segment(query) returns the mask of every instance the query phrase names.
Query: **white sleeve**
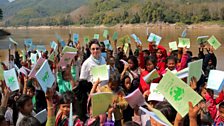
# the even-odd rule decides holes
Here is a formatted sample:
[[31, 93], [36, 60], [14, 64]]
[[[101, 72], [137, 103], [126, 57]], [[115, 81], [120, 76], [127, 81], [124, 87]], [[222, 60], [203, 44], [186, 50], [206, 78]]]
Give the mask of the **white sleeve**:
[[5, 119], [6, 121], [10, 121], [10, 120], [12, 117], [10, 111], [7, 110], [5, 114]]
[[89, 72], [87, 66], [88, 68], [87, 62], [84, 62], [81, 67], [80, 78], [78, 79], [83, 80], [87, 80], [88, 76], [89, 76]]

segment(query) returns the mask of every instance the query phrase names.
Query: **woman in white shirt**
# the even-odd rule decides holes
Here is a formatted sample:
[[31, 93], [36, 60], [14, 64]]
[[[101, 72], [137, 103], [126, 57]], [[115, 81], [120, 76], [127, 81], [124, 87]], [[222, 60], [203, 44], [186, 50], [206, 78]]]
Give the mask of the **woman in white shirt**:
[[82, 64], [80, 76], [80, 80], [88, 80], [86, 81], [91, 82], [93, 83], [93, 79], [91, 74], [90, 73], [91, 68], [96, 66], [106, 64], [106, 62], [104, 58], [104, 57], [101, 56], [100, 44], [99, 44], [98, 40], [94, 39], [90, 41], [89, 46], [89, 47], [91, 54], [89, 58], [85, 60], [83, 64]]

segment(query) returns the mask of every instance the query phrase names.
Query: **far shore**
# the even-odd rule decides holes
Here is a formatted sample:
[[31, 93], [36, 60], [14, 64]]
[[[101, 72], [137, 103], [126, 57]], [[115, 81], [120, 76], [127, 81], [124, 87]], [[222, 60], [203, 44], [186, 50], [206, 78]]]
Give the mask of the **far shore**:
[[184, 28], [193, 29], [202, 29], [219, 28], [224, 28], [224, 26], [219, 24], [210, 24], [206, 23], [194, 24], [189, 25], [183, 24], [171, 24], [161, 23], [151, 24], [153, 23], [147, 24], [143, 24], [144, 23], [140, 24], [118, 24], [113, 26], [101, 25], [93, 26], [83, 25], [79, 25], [61, 26], [28, 26], [10, 27], [0, 27], [0, 29], [33, 29], [62, 29], [60, 28], [67, 29], [71, 29], [88, 28], [94, 28], [98, 29], [111, 28], [143, 28], [147, 27], [164, 28], [171, 28], [180, 29]]

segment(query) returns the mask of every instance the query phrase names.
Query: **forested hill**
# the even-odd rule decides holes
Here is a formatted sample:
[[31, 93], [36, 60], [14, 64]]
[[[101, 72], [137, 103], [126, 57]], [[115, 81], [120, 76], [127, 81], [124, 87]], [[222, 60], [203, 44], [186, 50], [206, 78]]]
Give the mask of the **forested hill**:
[[188, 24], [197, 23], [207, 21], [224, 21], [224, 0], [16, 0], [10, 3], [5, 0], [0, 0], [0, 7], [3, 11], [3, 20], [6, 25], [23, 25], [27, 26], [34, 25], [60, 25], [83, 24], [107, 24], [130, 23], [160, 22], [164, 22], [173, 23], [180, 22]]

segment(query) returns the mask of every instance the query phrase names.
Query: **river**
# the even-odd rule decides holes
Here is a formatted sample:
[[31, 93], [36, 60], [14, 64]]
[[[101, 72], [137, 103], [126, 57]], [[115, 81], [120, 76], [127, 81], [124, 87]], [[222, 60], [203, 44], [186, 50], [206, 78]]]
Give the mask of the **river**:
[[[102, 37], [103, 31], [104, 29], [108, 29], [111, 37], [116, 30], [119, 34], [119, 38], [125, 35], [129, 35], [133, 33], [134, 33], [140, 38], [143, 43], [143, 48], [147, 48], [148, 43], [146, 40], [146, 26], [140, 25], [139, 26], [123, 27], [118, 27], [106, 28], [102, 27], [90, 28], [76, 28], [72, 27], [68, 28], [64, 27], [58, 28], [36, 28], [32, 29], [32, 28], [27, 29], [23, 28], [19, 29], [13, 28], [5, 29], [10, 32], [12, 33], [11, 37], [19, 43], [19, 48], [22, 49], [23, 47], [23, 42], [25, 38], [32, 38], [35, 45], [36, 44], [45, 44], [48, 49], [49, 45], [52, 40], [56, 41], [55, 33], [59, 34], [66, 42], [68, 39], [68, 34], [71, 30], [71, 33], [78, 33], [80, 38], [80, 42], [84, 43], [82, 38], [85, 36], [89, 36], [91, 39], [95, 33], [97, 33], [101, 35], [99, 40], [104, 40], [103, 35]], [[223, 54], [224, 48], [224, 27], [205, 27], [201, 26], [193, 27], [189, 26], [187, 32], [187, 38], [191, 38], [191, 48], [188, 50], [192, 51], [194, 56], [197, 56], [198, 52], [198, 45], [196, 41], [196, 37], [200, 36], [209, 35], [207, 36], [215, 35], [215, 36], [223, 45], [218, 49], [215, 52], [216, 55], [218, 60], [218, 64], [217, 69], [222, 70], [224, 70], [224, 58]], [[164, 46], [168, 49], [168, 42], [175, 41], [177, 41], [181, 34], [184, 29], [183, 27], [168, 26], [148, 25], [149, 33], [152, 32], [161, 36], [162, 40], [160, 44]], [[7, 50], [9, 46], [9, 42], [8, 39], [2, 39], [4, 40], [0, 40], [0, 57], [1, 61], [7, 61]], [[132, 42], [134, 42], [133, 40], [132, 38]]]

